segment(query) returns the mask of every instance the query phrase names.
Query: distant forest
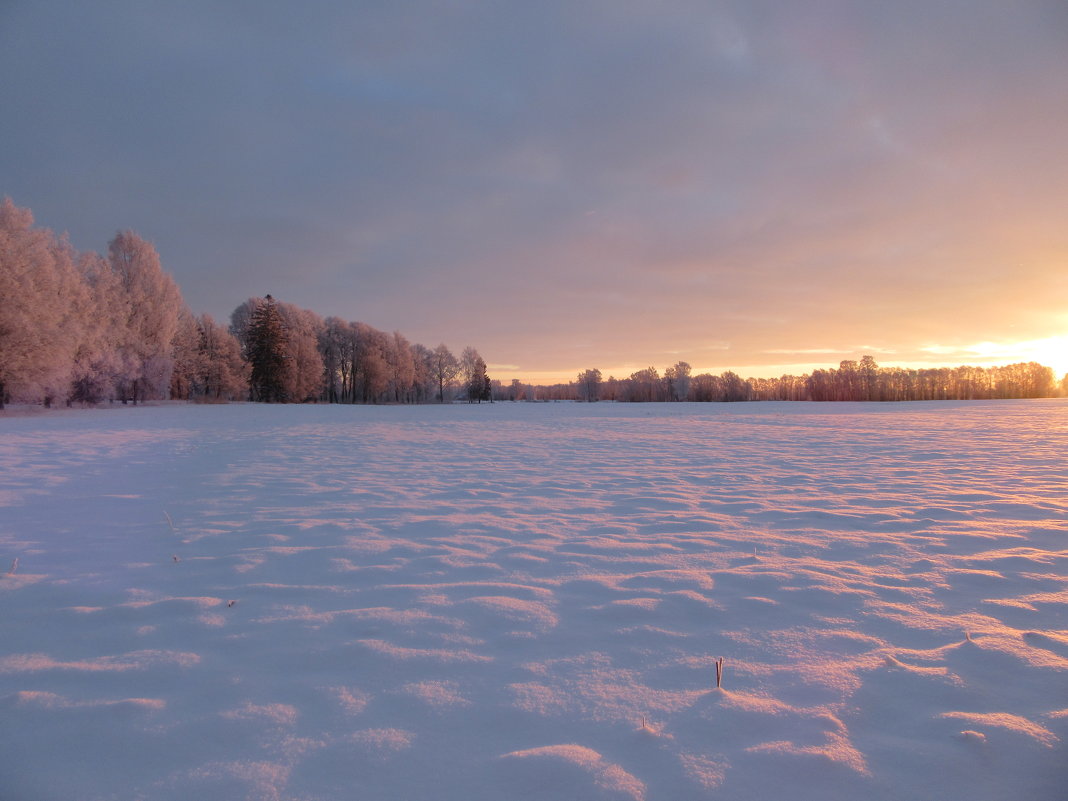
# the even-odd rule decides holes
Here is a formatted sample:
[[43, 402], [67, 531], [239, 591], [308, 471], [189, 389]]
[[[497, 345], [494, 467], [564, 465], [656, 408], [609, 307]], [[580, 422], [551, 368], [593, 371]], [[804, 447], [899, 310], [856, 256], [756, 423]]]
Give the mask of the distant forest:
[[547, 399], [568, 399], [584, 401], [608, 400], [636, 402], [661, 401], [728, 402], [755, 401], [890, 401], [1008, 399], [1050, 397], [1068, 394], [1068, 374], [1057, 386], [1052, 369], [1033, 362], [984, 368], [967, 366], [917, 369], [878, 366], [872, 356], [865, 356], [859, 361], [842, 361], [837, 369], [819, 369], [802, 376], [786, 375], [779, 378], [744, 379], [730, 371], [717, 375], [705, 373], [691, 376], [691, 366], [682, 361], [664, 371], [663, 377], [651, 366], [623, 379], [603, 379], [600, 370], [587, 370], [579, 374], [575, 382], [539, 388], [539, 397]]
[[1034, 398], [1068, 393], [1068, 376], [1057, 386], [1051, 369], [1035, 363], [986, 368], [964, 367], [913, 370], [879, 367], [870, 356], [808, 375], [746, 380], [733, 373], [691, 375], [690, 365], [681, 361], [660, 374], [653, 366], [617, 380], [590, 368], [565, 385], [533, 386], [514, 380], [507, 386], [489, 378], [485, 361], [474, 347], [466, 347], [457, 358], [444, 343], [433, 349], [363, 323], [327, 317], [266, 296], [249, 298], [233, 311], [228, 327], [188, 309], [174, 280], [162, 268], [155, 247], [129, 230], [114, 236], [105, 255], [78, 252], [48, 229], [34, 227], [32, 213], [6, 198], [0, 206], [0, 403], [86, 404], [156, 400], [362, 403], [366, 404], [501, 400], [656, 401], [733, 402], [763, 400], [862, 401]]

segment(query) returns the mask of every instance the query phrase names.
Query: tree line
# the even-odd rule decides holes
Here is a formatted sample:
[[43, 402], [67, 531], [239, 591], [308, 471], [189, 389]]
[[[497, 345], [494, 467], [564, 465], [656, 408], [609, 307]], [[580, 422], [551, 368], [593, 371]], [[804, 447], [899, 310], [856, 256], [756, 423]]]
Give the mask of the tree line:
[[249, 368], [249, 399], [264, 402], [321, 402], [354, 404], [447, 402], [461, 396], [475, 403], [490, 399], [491, 384], [485, 361], [474, 347], [466, 347], [457, 359], [444, 343], [432, 349], [418, 343], [411, 343], [399, 332], [388, 334], [362, 322], [349, 322], [337, 317], [322, 318], [314, 312], [276, 300], [270, 295], [251, 298], [233, 311], [230, 329]]
[[0, 205], [0, 410], [6, 402], [61, 403], [136, 402], [153, 399], [212, 401], [249, 400], [268, 402], [401, 403], [446, 402], [462, 396], [473, 402], [491, 399], [493, 386], [484, 360], [473, 347], [465, 348], [458, 359], [443, 343], [432, 349], [408, 341], [399, 331], [389, 335], [364, 323], [326, 317], [267, 296], [250, 298], [234, 310], [228, 327], [188, 309], [175, 282], [162, 268], [156, 248], [132, 231], [119, 232], [109, 243], [107, 255], [76, 252], [66, 239], [35, 225], [32, 214], [6, 198]]
[[878, 366], [873, 357], [865, 355], [860, 361], [843, 360], [837, 369], [818, 369], [807, 375], [743, 379], [731, 370], [718, 375], [706, 373], [693, 375], [691, 365], [681, 361], [659, 374], [655, 366], [640, 370], [623, 379], [603, 378], [600, 370], [590, 369], [579, 373], [575, 382], [536, 388], [537, 397], [549, 400], [648, 402], [690, 401], [695, 402], [788, 401], [896, 401], [1006, 399], [1051, 397], [1058, 394], [1068, 395], [1068, 375], [1057, 385], [1052, 368], [1033, 362], [987, 367], [968, 366], [914, 369]]
[[[800, 376], [747, 380], [732, 372], [693, 375], [691, 366], [682, 360], [663, 372], [651, 366], [620, 380], [590, 368], [566, 384], [531, 386], [514, 379], [508, 387], [488, 377], [486, 364], [476, 349], [467, 346], [457, 359], [444, 343], [432, 349], [409, 341], [399, 332], [385, 333], [365, 323], [329, 317], [266, 296], [249, 298], [232, 312], [229, 327], [188, 309], [174, 280], [163, 270], [154, 247], [132, 231], [120, 232], [110, 241], [106, 255], [76, 252], [64, 238], [34, 225], [32, 213], [7, 199], [0, 203], [0, 402], [95, 403], [106, 400], [129, 402], [166, 398], [201, 401], [319, 402], [361, 404], [501, 400], [570, 400], [732, 402], [763, 400], [832, 401], [891, 401], [1049, 397], [1058, 391], [1051, 368], [1032, 362], [1004, 366], [913, 369], [879, 367], [871, 356]], [[1067, 375], [1058, 389], [1068, 396]]]

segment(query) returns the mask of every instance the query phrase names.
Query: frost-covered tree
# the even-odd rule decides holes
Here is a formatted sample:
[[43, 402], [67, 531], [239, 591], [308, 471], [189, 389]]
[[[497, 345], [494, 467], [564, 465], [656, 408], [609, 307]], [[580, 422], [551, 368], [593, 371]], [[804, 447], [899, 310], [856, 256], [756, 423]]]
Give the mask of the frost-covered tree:
[[439, 402], [444, 402], [448, 390], [450, 390], [459, 372], [460, 366], [458, 361], [444, 343], [438, 345], [432, 353], [431, 374], [437, 388], [437, 397]]
[[318, 337], [318, 347], [323, 366], [322, 400], [331, 403], [340, 403], [346, 400], [345, 392], [348, 386], [348, 372], [350, 365], [350, 358], [347, 353], [349, 323], [340, 318], [332, 316], [325, 319]]
[[595, 402], [599, 400], [602, 375], [599, 369], [588, 369], [578, 374], [577, 387], [578, 399], [587, 402]]
[[389, 400], [393, 402], [402, 403], [412, 402], [416, 368], [411, 344], [401, 333], [395, 331], [389, 343], [388, 363], [389, 367]]
[[85, 285], [85, 294], [79, 316], [81, 332], [74, 358], [70, 399], [85, 404], [94, 404], [106, 398], [113, 398], [115, 377], [123, 371], [120, 364], [119, 347], [124, 340], [127, 302], [119, 277], [104, 258], [96, 253], [90, 252], [80, 255], [78, 267]]
[[[162, 269], [156, 248], [131, 230], [118, 233], [109, 244], [106, 259], [92, 252], [78, 256], [68, 244], [45, 229], [34, 229], [32, 214], [6, 199], [0, 207], [0, 406], [9, 399], [50, 402], [60, 398], [92, 404], [106, 398], [138, 401], [151, 398], [223, 399], [243, 393], [261, 401], [418, 402], [450, 396], [459, 365], [444, 344], [434, 351], [410, 343], [401, 333], [386, 334], [368, 325], [332, 318], [325, 322], [315, 313], [271, 298], [251, 298], [233, 311], [229, 335], [208, 317], [197, 318], [185, 307], [176, 283]], [[472, 399], [482, 400], [492, 391], [483, 361], [468, 360], [479, 385], [470, 391]]]
[[459, 362], [460, 377], [462, 382], [462, 386], [469, 402], [481, 402], [484, 391], [484, 384], [488, 384], [489, 380], [486, 376], [486, 364], [475, 348], [468, 346], [462, 352]]
[[390, 380], [390, 367], [387, 355], [391, 349], [390, 338], [384, 333], [365, 323], [357, 322], [352, 324], [354, 340], [352, 372], [353, 376], [355, 401], [363, 403], [377, 403], [385, 400]]
[[461, 353], [459, 360], [459, 377], [462, 384], [465, 389], [471, 380], [476, 368], [476, 361], [481, 357], [476, 349], [470, 346], [466, 346]]
[[195, 317], [184, 305], [179, 314], [175, 335], [172, 344], [173, 367], [171, 376], [170, 395], [172, 399], [190, 400], [197, 392], [197, 380], [200, 367], [199, 358], [200, 331]]
[[864, 355], [857, 366], [857, 376], [859, 384], [857, 400], [873, 401], [878, 399], [879, 393], [878, 381], [879, 369], [875, 359], [870, 355]]
[[465, 385], [465, 391], [469, 402], [479, 402], [492, 400], [492, 383], [487, 373], [487, 367], [485, 362], [475, 350], [473, 360], [469, 366], [465, 367], [466, 376]]
[[697, 402], [710, 402], [718, 400], [717, 394], [719, 381], [717, 377], [709, 373], [703, 373], [692, 377], [690, 385], [690, 399]]
[[463, 390], [469, 402], [476, 402], [480, 403], [484, 400], [492, 400], [492, 383], [487, 374], [487, 367], [484, 360], [475, 348], [468, 346], [464, 350], [459, 361], [459, 371], [462, 382]]
[[83, 300], [84, 285], [74, 266], [74, 254], [67, 243], [58, 239], [47, 229], [33, 228], [33, 214], [27, 209], [19, 209], [8, 197], [0, 205], [0, 409], [7, 399], [50, 403], [54, 399], [67, 397], [80, 330], [77, 312]]
[[324, 325], [322, 319], [315, 313], [288, 303], [278, 302], [277, 306], [282, 317], [287, 336], [289, 364], [287, 375], [286, 395], [292, 402], [301, 402], [317, 399], [321, 390], [323, 378], [323, 363], [318, 346], [319, 334]]
[[412, 401], [418, 403], [428, 402], [436, 395], [436, 389], [432, 374], [433, 352], [424, 345], [417, 343], [411, 346], [414, 372], [413, 378]]
[[210, 315], [204, 314], [196, 319], [198, 338], [197, 369], [193, 398], [215, 402], [244, 399], [248, 394], [249, 365], [242, 359], [240, 345], [236, 339], [225, 327], [216, 323]]
[[132, 231], [124, 231], [116, 235], [109, 244], [108, 259], [110, 266], [119, 278], [126, 302], [120, 312], [125, 315], [124, 336], [119, 348], [120, 373], [117, 377], [117, 390], [122, 401], [168, 397], [173, 366], [172, 344], [178, 325], [179, 314], [183, 306], [180, 293], [172, 278], [162, 270], [158, 254], [153, 246]]
[[267, 402], [301, 402], [318, 399], [323, 391], [324, 369], [320, 338], [324, 333], [325, 323], [313, 312], [279, 301], [268, 295], [263, 298], [250, 298], [232, 312], [230, 331], [240, 344], [243, 355], [251, 366], [250, 391], [252, 399]]
[[738, 402], [750, 400], [750, 389], [748, 383], [732, 371], [722, 373], [721, 378], [723, 389], [723, 395], [722, 400], [728, 402]]
[[634, 373], [629, 377], [626, 395], [626, 400], [634, 402], [645, 402], [658, 401], [662, 399], [662, 383], [656, 367], [651, 366]]
[[681, 361], [666, 369], [664, 378], [668, 391], [669, 399], [673, 401], [686, 401], [688, 396], [691, 380], [691, 367], [686, 361]]

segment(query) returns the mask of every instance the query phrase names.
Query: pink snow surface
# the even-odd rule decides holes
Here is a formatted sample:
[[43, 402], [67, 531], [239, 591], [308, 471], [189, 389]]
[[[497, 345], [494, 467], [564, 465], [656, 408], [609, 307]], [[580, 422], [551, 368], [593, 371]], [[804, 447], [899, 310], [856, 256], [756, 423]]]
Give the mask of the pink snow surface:
[[[1063, 801], [1068, 794], [1068, 401], [914, 404], [506, 404], [436, 407], [164, 406], [0, 416], [0, 797], [4, 799], [279, 800], [350, 799], [707, 799]], [[723, 687], [715, 690], [716, 659], [724, 658]]]

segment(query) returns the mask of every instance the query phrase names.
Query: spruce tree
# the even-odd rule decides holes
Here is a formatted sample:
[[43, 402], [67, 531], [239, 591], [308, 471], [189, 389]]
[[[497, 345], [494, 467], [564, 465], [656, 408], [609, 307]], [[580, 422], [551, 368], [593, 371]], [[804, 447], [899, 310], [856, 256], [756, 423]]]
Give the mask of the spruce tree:
[[469, 402], [476, 402], [480, 403], [484, 400], [488, 401], [492, 399], [492, 385], [487, 373], [487, 368], [484, 361], [480, 356], [476, 356], [474, 360], [466, 389]]
[[248, 359], [251, 366], [250, 387], [252, 400], [262, 402], [288, 402], [286, 374], [289, 367], [287, 353], [287, 334], [282, 317], [272, 296], [268, 294], [253, 313], [248, 332]]

